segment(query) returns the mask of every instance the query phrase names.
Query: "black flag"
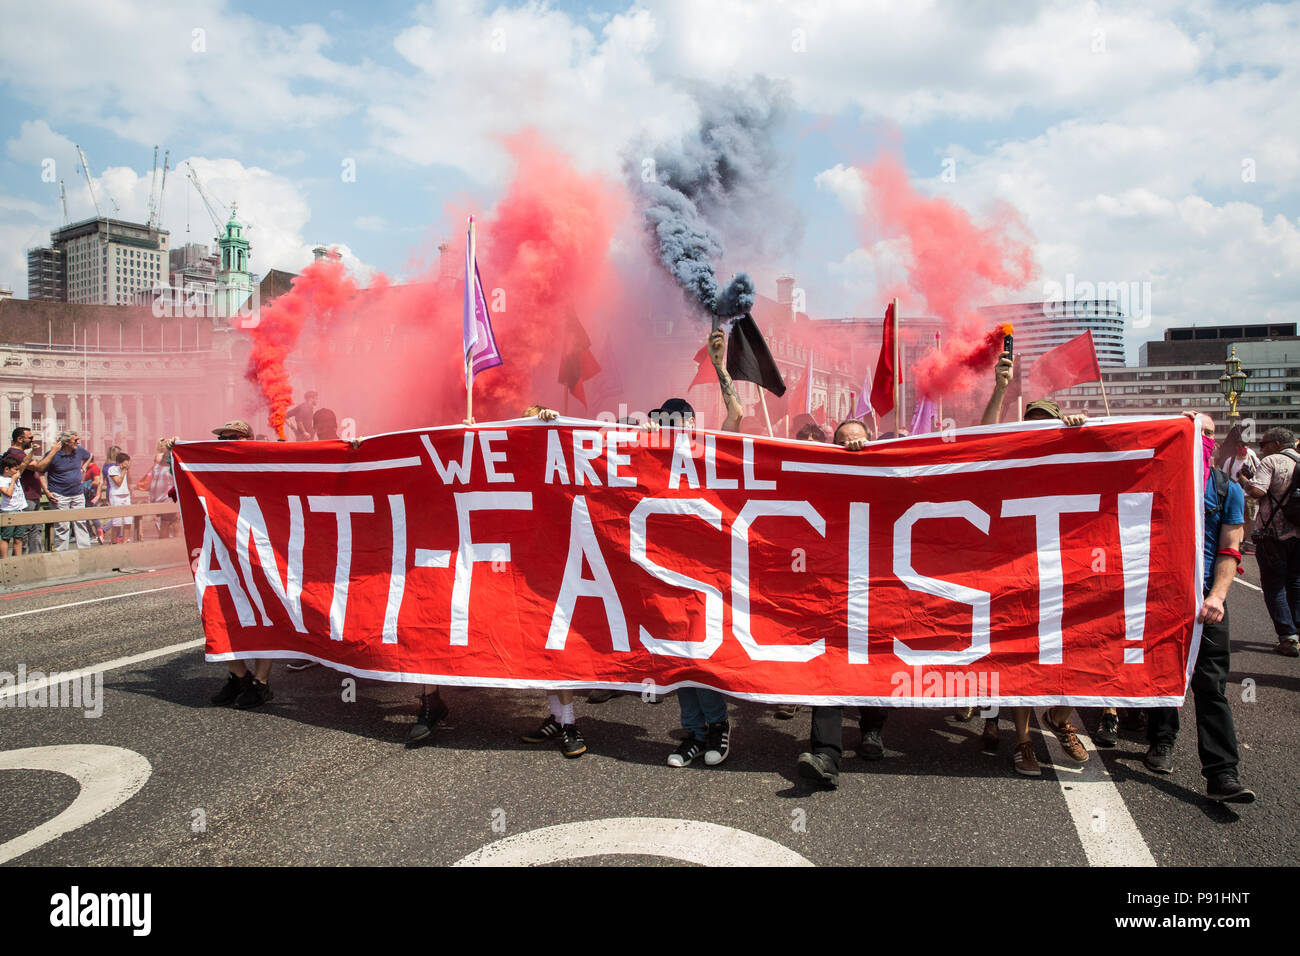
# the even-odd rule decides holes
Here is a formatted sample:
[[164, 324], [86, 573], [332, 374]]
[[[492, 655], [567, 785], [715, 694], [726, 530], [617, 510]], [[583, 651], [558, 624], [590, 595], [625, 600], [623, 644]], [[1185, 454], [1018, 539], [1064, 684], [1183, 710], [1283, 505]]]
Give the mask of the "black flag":
[[754, 382], [779, 397], [785, 394], [786, 387], [778, 368], [755, 321], [750, 313], [745, 313], [734, 319], [729, 338], [726, 360], [727, 371], [733, 379]]

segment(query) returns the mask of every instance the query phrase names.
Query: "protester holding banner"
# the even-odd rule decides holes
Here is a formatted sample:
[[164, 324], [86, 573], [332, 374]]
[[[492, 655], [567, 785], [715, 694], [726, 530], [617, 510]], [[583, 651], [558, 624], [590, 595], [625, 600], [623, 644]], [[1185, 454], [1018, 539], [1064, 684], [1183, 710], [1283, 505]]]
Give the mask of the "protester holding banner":
[[[838, 788], [839, 765], [843, 750], [842, 735], [843, 708], [839, 706], [813, 706], [811, 716], [810, 751], [799, 755], [796, 769], [800, 776], [817, 782], [830, 789]], [[878, 760], [884, 757], [884, 749], [880, 734], [889, 710], [883, 707], [862, 706], [859, 710], [859, 721], [861, 736], [858, 752], [866, 760]], [[848, 420], [837, 426], [833, 437], [834, 443], [852, 451], [865, 449], [869, 439], [867, 426], [859, 420]]]
[[[1198, 750], [1209, 798], [1221, 802], [1252, 803], [1256, 794], [1242, 786], [1238, 779], [1239, 755], [1232, 714], [1225, 692], [1230, 669], [1230, 642], [1228, 616], [1224, 601], [1240, 564], [1240, 545], [1244, 535], [1244, 493], [1223, 472], [1213, 468], [1214, 422], [1207, 416], [1199, 416], [1202, 428], [1206, 477], [1204, 488], [1204, 545], [1205, 594], [1198, 617], [1202, 625], [1200, 646], [1191, 679], [1197, 724]], [[1178, 707], [1152, 708], [1148, 721], [1148, 751], [1143, 761], [1150, 770], [1162, 774], [1172, 774], [1172, 756], [1179, 725]]]
[[[716, 691], [705, 688], [683, 687], [677, 691], [682, 726], [687, 734], [667, 759], [668, 767], [684, 767], [703, 754], [706, 766], [722, 764], [729, 754], [730, 727], [726, 698]], [[709, 336], [710, 357], [713, 361], [728, 414], [722, 430], [739, 432], [743, 414], [733, 381], [721, 362], [721, 332]], [[666, 428], [676, 425], [675, 416], [680, 416], [681, 427], [692, 431], [696, 424], [694, 410], [684, 398], [670, 398], [660, 405], [669, 418], [659, 423]]]
[[[1030, 707], [1011, 707], [1011, 713], [1017, 739], [1013, 754], [1013, 765], [1016, 772], [1024, 776], [1039, 777], [1042, 773], [1029, 733]], [[1053, 707], [1044, 713], [1044, 724], [1057, 738], [1067, 756], [1077, 763], [1085, 763], [1089, 756], [1068, 720], [1070, 707]], [[1003, 351], [995, 367], [995, 386], [980, 424], [998, 424], [1006, 391], [1014, 373], [1014, 356]], [[1041, 421], [1058, 420], [1069, 426], [1083, 425], [1087, 415], [1063, 415], [1058, 404], [1049, 400], [1037, 400], [1029, 403], [1023, 417], [1023, 421]], [[994, 754], [998, 753], [1000, 733], [997, 716], [986, 718], [982, 738], [984, 753]]]
[[[243, 660], [235, 659], [228, 661], [229, 677], [218, 692], [210, 699], [213, 706], [233, 706], [237, 709], [247, 709], [257, 707], [273, 699], [273, 694], [269, 686], [269, 678], [273, 662], [269, 657], [253, 660], [253, 671]], [[221, 441], [239, 441], [252, 439], [253, 431], [247, 423], [239, 420], [232, 420], [211, 431]], [[176, 441], [172, 439], [168, 448], [170, 452]]]
[[[565, 688], [547, 692], [550, 713], [537, 730], [522, 735], [523, 742], [534, 743], [556, 742], [566, 758], [580, 758], [587, 750], [584, 737], [577, 727], [574, 706], [575, 693]], [[534, 404], [525, 409], [521, 417], [538, 419], [546, 423], [558, 419], [558, 411]]]

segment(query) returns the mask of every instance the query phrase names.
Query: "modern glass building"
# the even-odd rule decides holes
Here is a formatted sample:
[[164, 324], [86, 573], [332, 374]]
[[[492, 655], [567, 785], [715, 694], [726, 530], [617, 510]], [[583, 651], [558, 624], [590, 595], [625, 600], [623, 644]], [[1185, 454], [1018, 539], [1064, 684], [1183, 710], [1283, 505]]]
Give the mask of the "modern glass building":
[[1126, 323], [1125, 312], [1118, 301], [1107, 299], [1018, 303], [980, 308], [980, 313], [989, 317], [991, 323], [1010, 322], [1014, 327], [1014, 346], [1020, 369], [1027, 371], [1036, 359], [1046, 352], [1088, 331], [1092, 332], [1099, 363], [1102, 368], [1121, 367], [1127, 363], [1124, 335]]

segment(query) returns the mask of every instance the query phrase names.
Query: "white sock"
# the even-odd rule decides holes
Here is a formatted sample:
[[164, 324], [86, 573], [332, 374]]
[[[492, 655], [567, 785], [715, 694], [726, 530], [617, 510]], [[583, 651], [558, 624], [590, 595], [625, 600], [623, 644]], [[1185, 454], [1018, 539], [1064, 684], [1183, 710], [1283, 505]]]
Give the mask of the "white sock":
[[575, 721], [574, 705], [570, 703], [562, 706], [562, 715], [558, 719], [563, 726], [573, 725]]
[[563, 715], [563, 709], [557, 694], [548, 694], [548, 702], [551, 715], [557, 722], [564, 723], [561, 719]]

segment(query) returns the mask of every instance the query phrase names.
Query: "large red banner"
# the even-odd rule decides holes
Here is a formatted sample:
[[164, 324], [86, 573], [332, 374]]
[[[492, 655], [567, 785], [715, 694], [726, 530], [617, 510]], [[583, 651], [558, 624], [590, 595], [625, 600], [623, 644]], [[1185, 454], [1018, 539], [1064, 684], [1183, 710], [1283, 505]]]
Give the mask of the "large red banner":
[[1202, 474], [1193, 421], [1176, 418], [1000, 425], [879, 443], [857, 453], [828, 445], [671, 428], [653, 435], [633, 427], [563, 419], [435, 428], [370, 437], [359, 443], [184, 442], [175, 448], [177, 486], [209, 659], [311, 658], [357, 676], [399, 681], [504, 687], [710, 688], [754, 700], [919, 705], [958, 701], [1008, 704], [1147, 705], [1181, 703], [1200, 636]]

